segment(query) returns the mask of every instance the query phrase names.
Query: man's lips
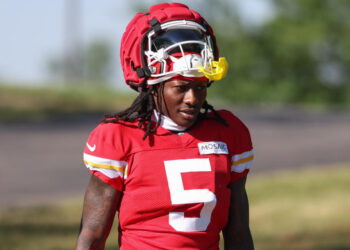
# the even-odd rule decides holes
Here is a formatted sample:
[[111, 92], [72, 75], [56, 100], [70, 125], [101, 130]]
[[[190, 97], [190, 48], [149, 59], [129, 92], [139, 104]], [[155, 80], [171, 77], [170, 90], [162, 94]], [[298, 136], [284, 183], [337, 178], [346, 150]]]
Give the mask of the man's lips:
[[188, 119], [192, 119], [198, 114], [199, 110], [195, 109], [182, 109], [184, 110], [180, 110], [180, 112], [184, 117]]

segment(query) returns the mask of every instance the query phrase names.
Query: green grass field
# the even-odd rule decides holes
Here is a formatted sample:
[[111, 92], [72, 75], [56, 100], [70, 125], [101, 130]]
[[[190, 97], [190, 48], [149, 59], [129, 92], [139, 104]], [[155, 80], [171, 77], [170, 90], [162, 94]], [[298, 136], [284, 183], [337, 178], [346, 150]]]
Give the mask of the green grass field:
[[[284, 173], [272, 174], [249, 178], [247, 186], [250, 201], [251, 227], [255, 243], [256, 249], [273, 250], [311, 249], [316, 250], [341, 250], [350, 249], [350, 165], [335, 165], [326, 167]], [[20, 249], [34, 250], [39, 249], [73, 249], [78, 232], [82, 205], [82, 200], [63, 201], [57, 205], [14, 208], [2, 209], [0, 217], [0, 248], [9, 250]], [[117, 241], [117, 234], [116, 227], [114, 227], [108, 241], [106, 249], [116, 249]]]
[[323, 250], [330, 249], [335, 250], [346, 249], [350, 249], [350, 165], [341, 167], [337, 166], [331, 166], [322, 169], [314, 168], [303, 171], [298, 170], [293, 172], [256, 178], [251, 180], [248, 185], [248, 190], [251, 202], [251, 227], [255, 237], [257, 249], [313, 249]]

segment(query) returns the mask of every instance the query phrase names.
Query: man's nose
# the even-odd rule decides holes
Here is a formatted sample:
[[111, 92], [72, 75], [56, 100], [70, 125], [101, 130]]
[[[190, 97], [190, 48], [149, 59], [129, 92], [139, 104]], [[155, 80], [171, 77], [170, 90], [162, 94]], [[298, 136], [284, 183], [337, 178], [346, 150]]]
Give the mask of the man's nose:
[[193, 88], [189, 88], [186, 92], [184, 98], [184, 102], [189, 105], [194, 106], [198, 104], [198, 97], [196, 92]]

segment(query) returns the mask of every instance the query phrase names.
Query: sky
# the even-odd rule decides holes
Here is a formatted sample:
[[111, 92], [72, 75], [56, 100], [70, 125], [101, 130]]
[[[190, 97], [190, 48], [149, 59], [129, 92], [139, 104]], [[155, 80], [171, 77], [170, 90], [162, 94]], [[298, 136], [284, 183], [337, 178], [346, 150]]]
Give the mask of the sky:
[[[47, 62], [52, 58], [61, 57], [64, 51], [65, 37], [65, 11], [68, 1], [74, 0], [0, 0], [0, 81], [15, 84], [38, 85], [50, 80], [47, 68]], [[107, 40], [112, 47], [112, 50], [116, 52], [113, 56], [115, 68], [111, 81], [115, 84], [122, 82], [122, 73], [119, 64], [119, 47], [122, 34], [127, 24], [134, 15], [133, 5], [137, 2], [142, 2], [142, 4], [150, 5], [155, 1], [147, 0], [130, 0], [126, 1], [118, 0], [75, 0], [80, 6], [79, 41], [83, 47], [97, 38]], [[267, 19], [271, 16], [271, 7], [268, 0], [231, 0], [247, 22], [260, 22]], [[197, 4], [203, 0], [178, 0], [191, 6]]]

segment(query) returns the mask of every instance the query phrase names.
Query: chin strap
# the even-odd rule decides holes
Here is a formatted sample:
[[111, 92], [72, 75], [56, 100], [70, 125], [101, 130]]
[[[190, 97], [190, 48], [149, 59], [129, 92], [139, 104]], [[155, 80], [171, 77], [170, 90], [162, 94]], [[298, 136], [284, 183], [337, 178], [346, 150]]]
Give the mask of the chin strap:
[[214, 81], [218, 81], [224, 78], [225, 77], [228, 70], [228, 63], [225, 57], [221, 57], [220, 56], [219, 61], [212, 61], [211, 69], [209, 70], [208, 70], [202, 66], [201, 67], [200, 66], [198, 71], [204, 74], [209, 80]]

